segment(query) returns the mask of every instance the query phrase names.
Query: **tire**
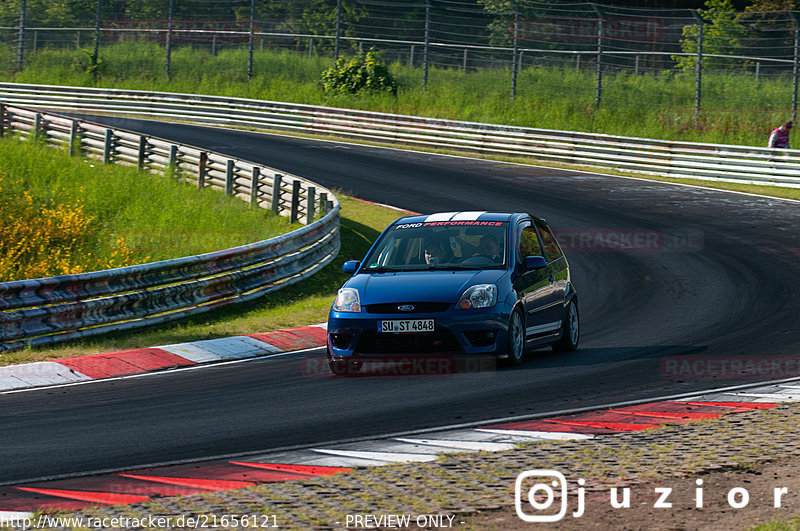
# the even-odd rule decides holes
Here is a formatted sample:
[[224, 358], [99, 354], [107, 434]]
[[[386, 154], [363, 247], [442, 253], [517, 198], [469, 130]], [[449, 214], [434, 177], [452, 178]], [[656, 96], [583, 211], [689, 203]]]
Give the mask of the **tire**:
[[339, 360], [328, 360], [329, 367], [332, 373], [337, 376], [350, 376], [358, 374], [362, 370], [363, 363], [359, 361]]
[[517, 366], [521, 364], [523, 360], [525, 352], [525, 328], [522, 313], [519, 309], [515, 309], [512, 313], [509, 321], [508, 334], [508, 357], [505, 363], [510, 366]]
[[564, 316], [561, 327], [562, 331], [561, 336], [557, 342], [553, 343], [551, 347], [554, 352], [572, 352], [577, 350], [580, 334], [580, 324], [578, 308], [576, 300], [573, 298], [569, 303]]

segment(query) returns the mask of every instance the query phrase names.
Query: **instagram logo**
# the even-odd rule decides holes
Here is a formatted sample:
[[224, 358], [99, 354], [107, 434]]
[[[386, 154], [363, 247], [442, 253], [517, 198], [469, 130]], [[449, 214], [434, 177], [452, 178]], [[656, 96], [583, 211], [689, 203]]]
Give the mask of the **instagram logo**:
[[[555, 522], [560, 520], [566, 515], [568, 498], [567, 493], [567, 480], [563, 474], [553, 470], [538, 469], [522, 472], [517, 476], [515, 484], [515, 507], [518, 517], [526, 522]], [[584, 488], [578, 488], [578, 510], [574, 512], [572, 516], [577, 518], [583, 515], [584, 507]], [[557, 497], [561, 499], [557, 512], [552, 511]], [[579, 479], [578, 484], [583, 485], [586, 481]], [[523, 508], [523, 499], [528, 502]]]

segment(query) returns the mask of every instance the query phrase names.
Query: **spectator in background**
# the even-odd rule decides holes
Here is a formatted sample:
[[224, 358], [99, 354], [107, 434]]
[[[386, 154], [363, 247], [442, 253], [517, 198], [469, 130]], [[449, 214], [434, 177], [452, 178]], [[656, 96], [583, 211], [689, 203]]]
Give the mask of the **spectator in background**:
[[768, 147], [773, 148], [779, 148], [790, 149], [790, 141], [789, 134], [793, 125], [793, 121], [788, 121], [771, 132], [768, 142]]

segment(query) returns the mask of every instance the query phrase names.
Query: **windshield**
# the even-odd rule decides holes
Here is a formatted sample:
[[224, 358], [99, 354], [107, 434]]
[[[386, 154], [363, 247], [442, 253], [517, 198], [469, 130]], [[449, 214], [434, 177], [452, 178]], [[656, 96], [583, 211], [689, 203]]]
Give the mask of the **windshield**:
[[456, 270], [461, 269], [501, 269], [506, 266], [508, 222], [492, 221], [455, 221], [450, 222], [410, 223], [397, 225], [386, 232], [364, 262], [363, 270], [377, 272], [434, 269]]

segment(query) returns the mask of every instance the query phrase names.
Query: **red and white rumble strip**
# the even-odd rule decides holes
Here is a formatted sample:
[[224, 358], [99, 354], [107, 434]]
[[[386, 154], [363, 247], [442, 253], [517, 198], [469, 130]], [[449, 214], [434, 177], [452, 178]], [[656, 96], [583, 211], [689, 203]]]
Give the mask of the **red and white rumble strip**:
[[[441, 453], [509, 450], [522, 441], [589, 439], [609, 434], [650, 429], [669, 423], [688, 423], [734, 413], [771, 408], [782, 402], [800, 401], [800, 383], [784, 383], [743, 390], [730, 390], [674, 400], [665, 400], [531, 420], [501, 421], [477, 427], [437, 430], [402, 437], [390, 436], [363, 441], [282, 452], [271, 452], [239, 459], [217, 459], [204, 462], [124, 471], [93, 476], [0, 487], [0, 519], [23, 518], [40, 509], [78, 510], [90, 506], [137, 503], [159, 496], [174, 496], [241, 488], [263, 483], [284, 481], [351, 472], [353, 468], [394, 463], [434, 461]], [[326, 333], [324, 324], [274, 332], [178, 344], [0, 368], [0, 391], [4, 391], [134, 374], [177, 367], [239, 359], [324, 346]]]
[[0, 367], [0, 392], [26, 388], [71, 383], [89, 380], [130, 375], [187, 366], [256, 357], [271, 354], [324, 346], [326, 341], [326, 325], [322, 324], [261, 334], [238, 336], [84, 356], [50, 361]]

